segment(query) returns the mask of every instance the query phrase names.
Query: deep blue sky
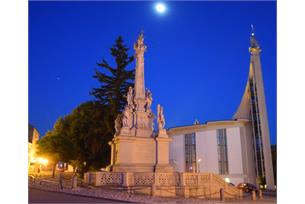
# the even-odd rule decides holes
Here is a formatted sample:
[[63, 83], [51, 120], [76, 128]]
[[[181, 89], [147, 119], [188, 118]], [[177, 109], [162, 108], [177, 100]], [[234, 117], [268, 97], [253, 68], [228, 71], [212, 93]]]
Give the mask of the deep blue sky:
[[158, 15], [153, 8], [154, 2], [29, 2], [29, 122], [39, 130], [42, 136], [51, 128], [58, 117], [68, 114], [81, 103], [94, 98], [88, 94], [91, 89], [98, 86], [98, 82], [92, 78], [97, 62], [104, 58], [111, 61], [109, 50], [118, 35], [122, 35], [127, 46], [131, 48], [142, 28], [145, 34], [145, 42], [148, 47], [145, 57], [145, 79], [146, 85], [153, 93], [153, 108], [155, 112], [158, 103], [164, 106], [167, 128], [176, 126], [192, 124], [196, 118], [201, 122], [213, 120], [231, 119], [238, 107], [244, 91], [249, 69], [249, 39], [251, 30], [250, 25], [254, 24], [257, 38], [262, 48], [261, 57], [270, 130], [272, 144], [276, 143], [276, 2], [167, 2], [168, 12], [164, 15]]

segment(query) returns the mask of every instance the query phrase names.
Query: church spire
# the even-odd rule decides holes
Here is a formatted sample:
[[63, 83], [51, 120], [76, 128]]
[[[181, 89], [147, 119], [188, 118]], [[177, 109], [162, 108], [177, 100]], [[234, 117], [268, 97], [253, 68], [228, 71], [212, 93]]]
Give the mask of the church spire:
[[257, 181], [263, 182], [265, 180], [268, 188], [273, 189], [274, 185], [273, 169], [270, 142], [269, 128], [267, 111], [263, 80], [261, 63], [260, 58], [260, 54], [261, 50], [259, 45], [256, 39], [253, 26], [251, 26], [252, 30], [250, 40], [250, 46], [249, 50], [250, 54], [250, 63], [248, 80], [244, 94], [242, 100], [238, 109], [234, 117], [236, 119], [249, 119], [252, 131], [252, 139], [254, 146], [254, 153], [256, 173]]
[[257, 51], [259, 53], [261, 50], [257, 40], [256, 39], [254, 29], [254, 27], [251, 23], [251, 30], [250, 45], [250, 49], [249, 49], [251, 54], [254, 52], [252, 51]]

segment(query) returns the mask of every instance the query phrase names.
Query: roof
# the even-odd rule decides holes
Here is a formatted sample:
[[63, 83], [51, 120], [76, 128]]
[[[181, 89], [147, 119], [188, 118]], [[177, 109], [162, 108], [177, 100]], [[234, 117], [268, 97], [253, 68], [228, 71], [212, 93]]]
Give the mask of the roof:
[[181, 126], [170, 128], [167, 131], [168, 135], [172, 136], [180, 134], [186, 134], [190, 133], [204, 131], [202, 130], [215, 129], [221, 127], [243, 126], [250, 121], [247, 119], [235, 119], [233, 120], [225, 120], [213, 121], [209, 121], [203, 124], [191, 125]]

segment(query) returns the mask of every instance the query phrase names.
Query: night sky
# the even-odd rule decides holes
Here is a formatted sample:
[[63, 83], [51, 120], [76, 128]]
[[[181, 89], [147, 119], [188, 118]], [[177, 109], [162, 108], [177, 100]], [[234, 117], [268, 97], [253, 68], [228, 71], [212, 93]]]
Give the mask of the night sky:
[[[29, 2], [29, 122], [37, 128], [41, 135], [52, 128], [58, 117], [68, 114], [81, 103], [93, 99], [89, 94], [90, 90], [100, 84], [92, 77], [99, 61], [104, 58], [113, 64], [109, 51], [118, 35], [122, 35], [125, 43], [130, 48], [130, 54], [133, 54], [133, 45], [141, 30], [144, 30], [145, 43], [148, 47], [145, 56], [145, 79], [146, 87], [150, 89], [153, 95], [153, 109], [155, 113], [157, 104], [164, 106], [166, 128], [184, 125], [192, 125], [197, 118], [201, 123], [208, 121], [231, 119], [238, 107], [245, 89], [249, 69], [250, 57], [248, 49], [251, 29], [253, 23], [258, 41], [262, 49], [261, 58], [271, 139], [272, 144], [276, 144], [276, 2], [166, 2], [167, 12], [161, 15], [154, 10], [154, 2]], [[134, 62], [129, 68], [134, 68]]]

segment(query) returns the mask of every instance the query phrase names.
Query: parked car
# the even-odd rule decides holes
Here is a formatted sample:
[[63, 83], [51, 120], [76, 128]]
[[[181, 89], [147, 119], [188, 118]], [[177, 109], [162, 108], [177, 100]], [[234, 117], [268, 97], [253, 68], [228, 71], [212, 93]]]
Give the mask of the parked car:
[[256, 191], [258, 190], [256, 186], [250, 183], [241, 183], [237, 185], [237, 188], [243, 190], [243, 192], [250, 193], [248, 192]]

